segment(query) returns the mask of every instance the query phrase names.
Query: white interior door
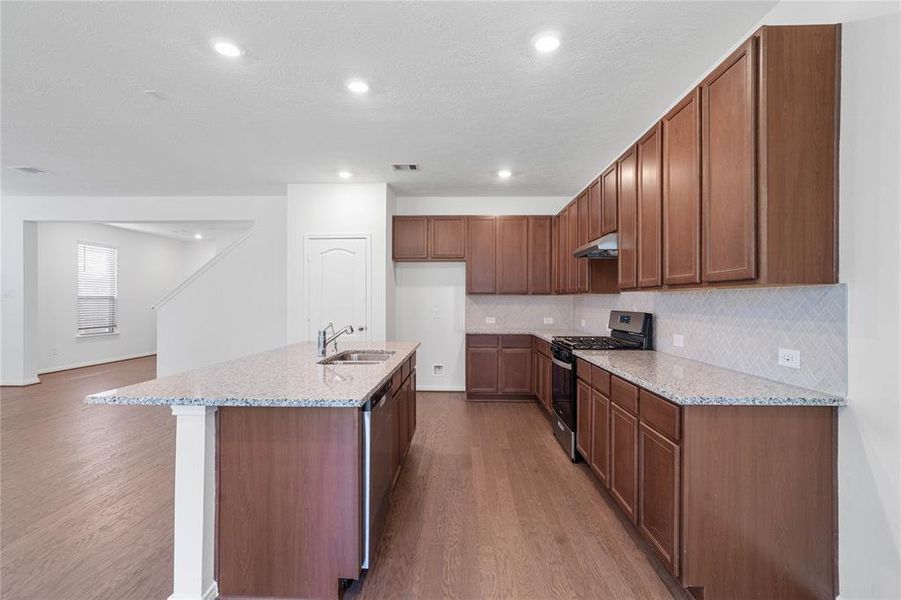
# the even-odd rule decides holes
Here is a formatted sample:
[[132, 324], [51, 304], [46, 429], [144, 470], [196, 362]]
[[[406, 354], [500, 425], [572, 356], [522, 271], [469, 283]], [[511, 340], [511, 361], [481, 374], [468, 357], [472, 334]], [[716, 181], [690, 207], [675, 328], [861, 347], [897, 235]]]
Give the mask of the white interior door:
[[308, 339], [315, 340], [317, 331], [323, 328], [332, 321], [337, 331], [351, 324], [356, 331], [352, 334], [344, 334], [338, 341], [348, 342], [354, 340], [368, 341], [370, 337], [369, 317], [370, 309], [369, 235], [330, 235], [307, 235], [305, 242], [306, 268], [306, 286], [308, 297]]

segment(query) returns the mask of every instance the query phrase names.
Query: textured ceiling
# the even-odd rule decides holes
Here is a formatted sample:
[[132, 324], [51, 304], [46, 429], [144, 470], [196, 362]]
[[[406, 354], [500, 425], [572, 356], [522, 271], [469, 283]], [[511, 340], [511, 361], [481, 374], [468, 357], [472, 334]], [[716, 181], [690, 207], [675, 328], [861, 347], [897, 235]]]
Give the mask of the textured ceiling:
[[[388, 181], [400, 195], [568, 195], [576, 192], [772, 7], [775, 2], [419, 2], [304, 3], [284, 2], [3, 2], [2, 12], [2, 166], [35, 165], [51, 173], [30, 176], [2, 169], [2, 192], [10, 194], [135, 195], [192, 194], [283, 194], [287, 183], [338, 181], [337, 170], [349, 169], [357, 182]], [[551, 56], [536, 56], [529, 42], [537, 32], [550, 29], [561, 32], [562, 47]], [[210, 38], [231, 37], [248, 51], [238, 60], [225, 60], [210, 49]], [[343, 84], [355, 75], [371, 82], [371, 92], [363, 98], [348, 93]], [[392, 162], [419, 162], [420, 173], [392, 173]], [[501, 183], [493, 172], [509, 167], [515, 176]], [[162, 101], [142, 93], [149, 88], [163, 93]]]

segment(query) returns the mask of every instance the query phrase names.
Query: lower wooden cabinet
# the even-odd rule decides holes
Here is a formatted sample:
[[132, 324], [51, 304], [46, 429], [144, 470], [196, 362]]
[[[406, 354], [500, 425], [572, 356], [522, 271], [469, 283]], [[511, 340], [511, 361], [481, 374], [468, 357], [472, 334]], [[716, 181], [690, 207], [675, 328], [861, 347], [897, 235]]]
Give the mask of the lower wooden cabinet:
[[488, 400], [509, 398], [514, 399], [529, 399], [534, 393], [532, 382], [533, 374], [532, 342], [530, 335], [498, 335], [468, 334], [466, 346], [466, 391], [468, 397]]
[[487, 348], [477, 347], [475, 348], [467, 348], [466, 367], [466, 388], [468, 394], [498, 394], [498, 348]]
[[610, 466], [610, 493], [632, 521], [637, 523], [638, 477], [638, 419], [634, 416], [613, 402], [611, 408], [610, 428], [611, 440], [610, 449], [611, 453]]
[[577, 425], [576, 446], [578, 451], [587, 462], [591, 461], [592, 436], [591, 401], [591, 387], [582, 380], [577, 380], [576, 395], [577, 402], [576, 413]]
[[532, 352], [530, 348], [501, 348], [498, 352], [498, 394], [527, 395], [532, 393], [531, 372], [531, 356]]
[[591, 399], [591, 456], [589, 464], [592, 470], [605, 487], [609, 487], [609, 449], [610, 437], [609, 433], [610, 405], [609, 399], [596, 390], [592, 390]]
[[680, 447], [641, 422], [639, 430], [639, 512], [638, 519], [640, 532], [656, 551], [670, 572], [675, 576], [679, 576], [679, 529], [680, 507], [679, 499], [680, 483]]

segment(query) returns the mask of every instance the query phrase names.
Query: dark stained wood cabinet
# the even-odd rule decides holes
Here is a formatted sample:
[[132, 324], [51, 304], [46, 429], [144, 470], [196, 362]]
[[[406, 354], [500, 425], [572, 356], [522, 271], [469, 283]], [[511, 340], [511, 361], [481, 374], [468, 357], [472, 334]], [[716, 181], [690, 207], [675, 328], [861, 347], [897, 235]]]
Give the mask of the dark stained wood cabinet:
[[498, 394], [498, 347], [466, 347], [466, 386], [468, 394]]
[[663, 284], [668, 285], [696, 284], [701, 282], [700, 265], [701, 242], [700, 237], [701, 216], [700, 89], [696, 88], [662, 119], [663, 149], [663, 222], [662, 229], [663, 251]]
[[427, 260], [429, 256], [428, 242], [429, 238], [429, 228], [428, 217], [422, 216], [395, 216], [393, 220], [392, 243], [394, 260]]
[[551, 216], [529, 216], [528, 221], [528, 293], [533, 294], [550, 294], [554, 292], [552, 283], [553, 265], [552, 261], [553, 255], [552, 220]]
[[702, 105], [702, 201], [703, 220], [702, 229], [702, 280], [710, 282], [748, 280], [757, 277], [757, 112], [756, 107], [758, 82], [757, 53], [757, 37], [752, 37], [701, 83]]
[[637, 163], [636, 150], [633, 145], [617, 162], [618, 179], [617, 183], [618, 203], [619, 285], [620, 289], [632, 289], [637, 287], [637, 271], [636, 267], [637, 249], [637, 209]]
[[614, 163], [603, 172], [601, 176], [601, 202], [602, 206], [601, 215], [601, 236], [616, 231], [618, 226], [618, 208], [619, 204], [618, 195], [618, 176], [617, 163]]
[[502, 347], [498, 354], [498, 390], [499, 394], [516, 395], [527, 395], [532, 393], [531, 370], [532, 348], [506, 348]]
[[588, 212], [589, 216], [588, 237], [589, 242], [603, 236], [602, 229], [603, 210], [602, 193], [602, 179], [600, 176], [590, 184], [588, 188]]
[[528, 216], [502, 216], [497, 218], [497, 247], [496, 286], [498, 294], [529, 294], [528, 282], [529, 267], [528, 262], [528, 243], [529, 239], [528, 222]]
[[632, 522], [637, 523], [638, 513], [637, 508], [638, 494], [638, 418], [613, 402], [611, 406], [610, 429], [610, 493]]
[[659, 122], [644, 136], [639, 141], [636, 146], [637, 160], [637, 248], [636, 256], [637, 272], [637, 288], [659, 287], [662, 283], [661, 271], [662, 249], [662, 132]]
[[442, 260], [457, 261], [465, 259], [466, 239], [466, 231], [465, 216], [435, 216], [429, 218], [429, 260]]
[[577, 425], [576, 446], [578, 451], [586, 461], [590, 463], [591, 459], [592, 440], [591, 419], [591, 387], [581, 379], [577, 379], [576, 394], [577, 404], [576, 411]]
[[680, 478], [680, 450], [679, 446], [642, 422], [639, 431], [639, 486], [638, 490], [639, 506], [638, 524], [640, 532], [656, 551], [669, 571], [675, 576], [679, 575], [679, 553], [680, 541], [679, 532], [681, 483]]
[[[589, 208], [589, 194], [587, 189], [577, 198], [576, 207], [577, 231], [577, 239], [573, 251], [577, 248], [591, 241], [589, 234], [590, 221]], [[576, 291], [579, 293], [587, 293], [589, 290], [589, 259], [575, 259], [576, 263]]]
[[589, 464], [592, 470], [605, 487], [609, 487], [609, 459], [610, 437], [609, 431], [610, 409], [610, 400], [600, 392], [593, 389], [591, 395], [591, 427], [592, 431], [591, 442], [591, 458]]
[[529, 399], [534, 394], [532, 380], [533, 375], [532, 340], [531, 335], [502, 335], [466, 334], [466, 388], [467, 398], [485, 400], [520, 399]]
[[471, 216], [466, 218], [467, 226], [467, 256], [466, 261], [467, 293], [474, 294], [497, 294], [496, 270], [497, 266], [497, 218], [492, 216]]

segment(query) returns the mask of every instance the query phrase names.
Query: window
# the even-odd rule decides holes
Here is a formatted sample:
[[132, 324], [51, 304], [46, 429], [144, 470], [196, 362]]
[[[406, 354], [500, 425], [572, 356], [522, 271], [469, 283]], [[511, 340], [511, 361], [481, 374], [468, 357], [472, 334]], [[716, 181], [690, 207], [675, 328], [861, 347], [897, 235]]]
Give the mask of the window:
[[116, 248], [78, 242], [77, 275], [77, 318], [78, 336], [116, 333], [118, 325], [118, 252]]

